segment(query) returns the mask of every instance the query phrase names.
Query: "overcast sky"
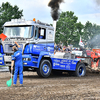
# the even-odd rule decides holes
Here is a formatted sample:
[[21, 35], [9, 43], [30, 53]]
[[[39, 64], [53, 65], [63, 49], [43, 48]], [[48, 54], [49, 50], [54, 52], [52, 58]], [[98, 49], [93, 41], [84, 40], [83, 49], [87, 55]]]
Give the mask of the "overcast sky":
[[[75, 16], [79, 17], [78, 18], [78, 23], [79, 21], [83, 24], [84, 24], [88, 21], [89, 21], [96, 24], [100, 25], [100, 0], [64, 0], [64, 4], [63, 2], [60, 6], [60, 11], [73, 11]], [[50, 0], [0, 0], [0, 6], [3, 2], [6, 3], [4, 2], [9, 2], [10, 4], [14, 6], [15, 5], [17, 5], [21, 11], [23, 8], [23, 16], [24, 14], [23, 18], [26, 20], [33, 20], [31, 19], [36, 18], [36, 20], [39, 20], [46, 23], [51, 23], [52, 25], [53, 21], [54, 20], [52, 20], [50, 12], [51, 12], [51, 8], [47, 6], [49, 5], [48, 4]]]

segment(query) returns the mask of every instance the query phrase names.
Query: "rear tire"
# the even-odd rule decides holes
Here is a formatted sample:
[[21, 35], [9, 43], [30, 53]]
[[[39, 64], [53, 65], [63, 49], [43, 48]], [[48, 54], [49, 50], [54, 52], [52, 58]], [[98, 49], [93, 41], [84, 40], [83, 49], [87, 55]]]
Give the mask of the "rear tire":
[[50, 76], [52, 68], [51, 63], [49, 60], [45, 60], [45, 59], [41, 61], [40, 66], [37, 70], [37, 74], [41, 77], [42, 77], [46, 78]]
[[84, 64], [85, 63], [78, 63], [76, 69], [75, 74], [78, 78], [79, 77], [85, 76], [86, 72], [86, 68]]

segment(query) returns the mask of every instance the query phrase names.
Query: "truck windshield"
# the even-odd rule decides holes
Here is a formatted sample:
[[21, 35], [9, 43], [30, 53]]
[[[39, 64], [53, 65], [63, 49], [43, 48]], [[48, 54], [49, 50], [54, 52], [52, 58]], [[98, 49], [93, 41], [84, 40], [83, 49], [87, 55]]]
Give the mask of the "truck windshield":
[[33, 34], [32, 31], [32, 26], [14, 26], [12, 27], [4, 27], [4, 32], [3, 32], [8, 38], [15, 37], [29, 38], [31, 38]]

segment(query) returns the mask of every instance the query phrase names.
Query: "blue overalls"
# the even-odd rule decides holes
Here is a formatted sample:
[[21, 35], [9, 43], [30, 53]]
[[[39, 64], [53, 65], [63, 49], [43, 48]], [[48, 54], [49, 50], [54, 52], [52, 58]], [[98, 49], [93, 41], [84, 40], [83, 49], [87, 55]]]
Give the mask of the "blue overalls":
[[14, 60], [15, 64], [15, 68], [13, 80], [13, 84], [16, 84], [17, 82], [17, 75], [19, 70], [19, 78], [20, 84], [23, 84], [23, 66], [22, 57], [22, 53], [21, 48], [17, 48], [19, 49], [15, 52], [14, 51], [14, 55], [12, 55], [12, 60]]

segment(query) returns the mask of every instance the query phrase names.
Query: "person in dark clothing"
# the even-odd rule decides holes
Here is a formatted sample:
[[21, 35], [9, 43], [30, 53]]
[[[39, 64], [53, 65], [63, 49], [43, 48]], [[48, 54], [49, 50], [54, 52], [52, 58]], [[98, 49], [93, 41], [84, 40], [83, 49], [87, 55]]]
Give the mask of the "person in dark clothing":
[[82, 51], [82, 55], [83, 57], [87, 57], [86, 49], [84, 47], [80, 46], [80, 51]]
[[39, 38], [42, 39], [43, 39], [43, 35], [42, 37], [40, 33], [41, 31], [39, 28]]

